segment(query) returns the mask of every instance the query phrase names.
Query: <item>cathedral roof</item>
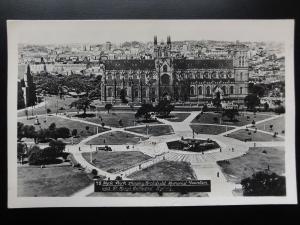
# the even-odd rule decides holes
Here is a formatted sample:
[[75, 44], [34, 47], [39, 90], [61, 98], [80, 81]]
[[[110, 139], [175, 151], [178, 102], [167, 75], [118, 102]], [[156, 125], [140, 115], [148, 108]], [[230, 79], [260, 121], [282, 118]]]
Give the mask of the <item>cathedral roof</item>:
[[153, 60], [148, 60], [134, 59], [131, 59], [127, 60], [107, 60], [103, 61], [103, 62], [105, 66], [106, 70], [154, 70], [155, 68], [155, 61]]
[[233, 67], [233, 60], [231, 59], [204, 59], [198, 60], [180, 59], [176, 59], [172, 62], [174, 62], [174, 69], [232, 69]]

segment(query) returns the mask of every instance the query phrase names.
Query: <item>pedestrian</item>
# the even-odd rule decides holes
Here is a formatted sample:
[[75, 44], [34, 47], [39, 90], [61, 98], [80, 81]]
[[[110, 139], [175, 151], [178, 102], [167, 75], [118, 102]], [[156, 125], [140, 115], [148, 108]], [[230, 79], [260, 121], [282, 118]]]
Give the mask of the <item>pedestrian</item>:
[[80, 147], [78, 147], [79, 151], [81, 151]]
[[232, 152], [234, 152], [234, 148], [232, 148]]
[[222, 148], [220, 146], [220, 152], [222, 152]]
[[217, 172], [217, 177], [219, 177], [219, 172]]

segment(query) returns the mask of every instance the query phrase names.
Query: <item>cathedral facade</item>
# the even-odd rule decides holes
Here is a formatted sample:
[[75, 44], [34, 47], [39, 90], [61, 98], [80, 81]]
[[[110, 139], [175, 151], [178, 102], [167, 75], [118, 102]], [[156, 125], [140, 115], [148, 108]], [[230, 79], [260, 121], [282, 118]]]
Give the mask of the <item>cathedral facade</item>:
[[230, 102], [243, 103], [245, 97], [248, 93], [248, 81], [249, 77], [247, 52], [247, 48], [239, 48], [232, 46], [229, 59], [189, 59], [172, 57], [172, 46], [171, 39], [168, 35], [166, 43], [158, 43], [155, 35], [154, 44], [153, 59], [102, 60], [101, 65], [103, 72], [103, 76], [101, 79], [101, 100], [104, 102], [113, 102], [120, 101], [120, 95], [122, 88], [126, 95], [126, 99], [130, 102], [156, 102], [162, 99], [167, 98], [174, 102], [185, 102], [210, 103], [218, 92], [222, 100]]

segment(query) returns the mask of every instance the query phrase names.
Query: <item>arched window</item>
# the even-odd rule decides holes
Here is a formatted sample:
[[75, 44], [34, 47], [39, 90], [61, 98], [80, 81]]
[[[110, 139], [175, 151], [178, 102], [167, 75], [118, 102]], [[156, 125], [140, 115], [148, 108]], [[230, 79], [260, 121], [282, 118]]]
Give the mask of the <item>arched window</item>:
[[169, 85], [170, 81], [170, 78], [168, 74], [165, 74], [161, 77], [161, 81], [162, 85]]
[[240, 72], [240, 78], [241, 82], [243, 79], [243, 74], [244, 73]]
[[190, 95], [193, 96], [195, 95], [194, 91], [194, 87], [192, 85], [190, 88]]
[[117, 89], [117, 96], [120, 96], [121, 88], [119, 86]]
[[206, 89], [206, 93], [207, 95], [211, 95], [211, 91], [209, 85]]
[[243, 94], [243, 89], [244, 88], [240, 87], [240, 94]]
[[112, 88], [110, 86], [108, 89], [108, 94], [107, 92], [108, 97], [112, 97]]
[[223, 86], [222, 89], [223, 93], [226, 94], [226, 86]]
[[232, 85], [230, 88], [230, 94], [234, 94], [234, 87]]
[[146, 88], [143, 88], [142, 91], [142, 97], [145, 98], [146, 96]]
[[198, 89], [198, 95], [202, 95], [202, 86], [199, 86]]
[[163, 72], [167, 72], [168, 68], [167, 65], [164, 65], [163, 68]]
[[136, 97], [137, 99], [138, 95], [138, 89], [135, 89], [134, 92], [134, 97]]

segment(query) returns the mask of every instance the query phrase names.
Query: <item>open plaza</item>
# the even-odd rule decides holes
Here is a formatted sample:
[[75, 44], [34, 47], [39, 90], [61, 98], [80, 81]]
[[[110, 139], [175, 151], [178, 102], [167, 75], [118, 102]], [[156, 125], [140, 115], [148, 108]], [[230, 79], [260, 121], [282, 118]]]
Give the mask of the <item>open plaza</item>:
[[[268, 170], [275, 172], [280, 175], [284, 175], [284, 138], [284, 114], [243, 112], [232, 122], [222, 121], [220, 113], [196, 111], [173, 111], [168, 118], [157, 118], [153, 123], [139, 123], [135, 116], [136, 111], [129, 110], [93, 111], [87, 111], [87, 115], [91, 114], [96, 116], [79, 117], [77, 111], [66, 111], [57, 112], [53, 110], [47, 113], [43, 104], [32, 109], [33, 115], [26, 116], [22, 111], [18, 112], [18, 121], [26, 125], [33, 125], [37, 131], [48, 128], [53, 122], [58, 127], [67, 127], [70, 131], [77, 129], [76, 137], [60, 138], [66, 144], [64, 152], [70, 155], [65, 159], [59, 158], [57, 162], [43, 167], [23, 163], [18, 165], [18, 196], [144, 196], [140, 193], [94, 193], [94, 187], [93, 180], [96, 175], [98, 179], [149, 180], [211, 180], [211, 193], [197, 193], [191, 196], [241, 196], [241, 180], [257, 171]], [[33, 139], [23, 137], [22, 142], [30, 146], [43, 146], [49, 143], [34, 143]], [[206, 150], [193, 151], [191, 146], [199, 146], [196, 148]], [[179, 195], [166, 194], [163, 196], [187, 196], [183, 194]], [[154, 196], [149, 193], [145, 196]], [[274, 132], [279, 133], [274, 136]]]

